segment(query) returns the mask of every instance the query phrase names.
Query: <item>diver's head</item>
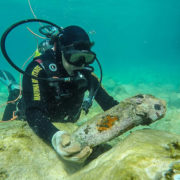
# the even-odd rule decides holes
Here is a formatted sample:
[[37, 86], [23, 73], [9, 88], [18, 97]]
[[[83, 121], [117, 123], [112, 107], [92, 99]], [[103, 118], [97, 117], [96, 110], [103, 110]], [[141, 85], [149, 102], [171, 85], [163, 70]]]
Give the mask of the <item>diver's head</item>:
[[61, 45], [66, 47], [67, 46], [71, 45], [77, 42], [82, 42], [87, 43], [78, 48], [83, 49], [90, 50], [91, 46], [90, 45], [91, 43], [88, 35], [85, 31], [85, 30], [78, 26], [76, 26], [72, 25], [74, 26], [69, 26], [63, 29], [63, 32], [61, 37], [60, 38]]
[[84, 69], [84, 66], [86, 65], [82, 64], [81, 66], [77, 66], [69, 63], [64, 56], [64, 54], [62, 54], [62, 62], [63, 66], [67, 73], [71, 76], [73, 76], [75, 71]]
[[73, 75], [73, 71], [81, 69], [86, 66], [94, 62], [96, 56], [97, 55], [90, 50], [93, 44], [90, 40], [88, 35], [81, 27], [77, 26], [69, 26], [65, 28], [64, 27], [62, 36], [60, 36], [59, 40], [61, 45], [62, 63], [69, 75]]

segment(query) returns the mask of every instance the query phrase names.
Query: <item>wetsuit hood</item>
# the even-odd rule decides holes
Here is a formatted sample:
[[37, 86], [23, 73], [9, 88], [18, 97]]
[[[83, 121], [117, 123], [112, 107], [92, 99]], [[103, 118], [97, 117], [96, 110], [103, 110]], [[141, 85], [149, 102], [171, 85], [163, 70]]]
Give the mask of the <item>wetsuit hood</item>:
[[80, 27], [78, 26], [69, 26], [63, 29], [63, 33], [61, 37], [60, 38], [60, 42], [62, 46], [68, 46], [74, 44], [79, 43], [79, 46], [76, 48], [79, 49], [90, 50], [91, 44], [88, 34]]

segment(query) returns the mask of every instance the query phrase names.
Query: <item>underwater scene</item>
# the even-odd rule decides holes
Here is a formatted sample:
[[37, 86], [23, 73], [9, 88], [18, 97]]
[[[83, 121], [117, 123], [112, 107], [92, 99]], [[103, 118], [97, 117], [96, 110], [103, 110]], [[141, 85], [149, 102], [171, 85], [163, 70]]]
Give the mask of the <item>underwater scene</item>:
[[[96, 54], [102, 68], [102, 84], [104, 88], [113, 98], [119, 102], [126, 101], [126, 99], [142, 94], [146, 94], [151, 95], [166, 102], [166, 113], [162, 118], [151, 124], [147, 125], [133, 126], [125, 131], [118, 137], [114, 139], [110, 138], [107, 146], [103, 145], [96, 151], [101, 152], [105, 154], [100, 153], [87, 162], [83, 167], [78, 164], [78, 167], [65, 165], [59, 160], [56, 154], [32, 134], [25, 122], [21, 122], [12, 121], [5, 123], [0, 123], [0, 179], [67, 179], [71, 180], [82, 179], [88, 180], [93, 179], [124, 180], [132, 179], [136, 180], [161, 179], [171, 179], [180, 180], [180, 0], [97, 0], [99, 1], [88, 0], [14, 0], [0, 1], [0, 13], [1, 17], [0, 36], [13, 24], [25, 19], [41, 19], [49, 21], [56, 24], [61, 27], [66, 27], [70, 25], [76, 25], [82, 27], [88, 33], [90, 40], [94, 42], [92, 49]], [[14, 64], [23, 69], [32, 61], [33, 54], [37, 48], [37, 44], [41, 42], [41, 38], [37, 40], [27, 27], [29, 27], [37, 34], [41, 24], [37, 22], [35, 24], [31, 23], [17, 28], [11, 32], [7, 39], [6, 49]], [[74, 125], [67, 123], [67, 127], [62, 124], [56, 125], [70, 132], [82, 125], [96, 115], [103, 112], [99, 105], [94, 101], [93, 105], [89, 111], [88, 115], [81, 113], [80, 119]], [[19, 72], [9, 64], [0, 51], [0, 70], [4, 70], [10, 72], [19, 84], [22, 79]], [[0, 80], [0, 120], [2, 119], [9, 93], [7, 87]], [[93, 62], [96, 76], [100, 79], [100, 71], [97, 62]], [[37, 150], [33, 150], [32, 146], [42, 146]], [[13, 158], [8, 152], [16, 155], [18, 159]], [[159, 144], [165, 149], [164, 151], [159, 148]], [[31, 166], [31, 162], [34, 161], [33, 168]], [[15, 140], [15, 145], [12, 144], [12, 140]], [[27, 148], [26, 145], [31, 145], [31, 148]], [[18, 133], [23, 129], [22, 135]], [[135, 152], [134, 157], [130, 152]], [[37, 154], [42, 151], [42, 155]], [[27, 156], [31, 156], [29, 161]], [[115, 149], [109, 148], [110, 145]]]

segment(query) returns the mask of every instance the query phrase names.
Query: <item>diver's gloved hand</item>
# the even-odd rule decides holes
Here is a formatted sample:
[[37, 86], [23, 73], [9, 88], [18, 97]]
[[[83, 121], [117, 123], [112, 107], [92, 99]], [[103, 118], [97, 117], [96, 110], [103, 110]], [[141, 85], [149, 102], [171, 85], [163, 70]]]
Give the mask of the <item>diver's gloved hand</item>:
[[80, 163], [84, 162], [87, 158], [92, 153], [92, 149], [88, 146], [82, 149], [80, 143], [78, 142], [72, 144], [74, 145], [71, 145], [71, 138], [69, 134], [64, 131], [59, 131], [55, 133], [52, 138], [52, 144], [57, 153], [65, 160], [73, 162]]
[[88, 113], [90, 108], [92, 105], [92, 98], [88, 98], [90, 97], [87, 98], [83, 101], [82, 108], [85, 112], [87, 114]]
[[20, 87], [16, 82], [14, 78], [10, 73], [6, 71], [0, 70], [0, 80], [3, 84], [7, 86], [10, 91], [12, 91], [16, 89], [20, 89]]

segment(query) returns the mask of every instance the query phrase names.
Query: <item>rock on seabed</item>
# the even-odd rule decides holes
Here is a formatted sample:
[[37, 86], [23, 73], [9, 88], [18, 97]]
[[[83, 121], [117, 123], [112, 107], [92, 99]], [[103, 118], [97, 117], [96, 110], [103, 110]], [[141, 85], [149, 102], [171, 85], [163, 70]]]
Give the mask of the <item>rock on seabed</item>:
[[[180, 136], [163, 131], [147, 129], [135, 131], [115, 145], [112, 149], [102, 154], [83, 167], [77, 165], [67, 164], [60, 159], [50, 146], [49, 146], [36, 136], [28, 126], [26, 122], [16, 121], [5, 123], [0, 123], [0, 180], [46, 180], [93, 180], [91, 179], [100, 180], [169, 180], [173, 179], [177, 180], [180, 175]], [[58, 123], [58, 127], [67, 130], [70, 126], [72, 132], [76, 127], [72, 124], [68, 124], [62, 125]]]

